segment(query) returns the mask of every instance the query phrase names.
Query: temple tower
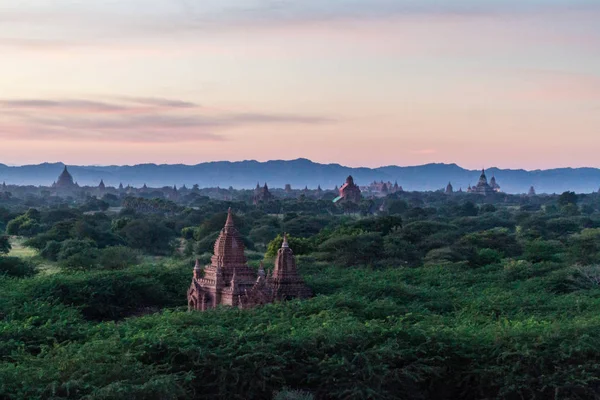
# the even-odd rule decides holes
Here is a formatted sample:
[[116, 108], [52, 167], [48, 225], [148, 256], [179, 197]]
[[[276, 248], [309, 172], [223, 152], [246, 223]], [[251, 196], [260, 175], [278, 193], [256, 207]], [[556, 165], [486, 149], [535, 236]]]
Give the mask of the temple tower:
[[214, 246], [214, 253], [211, 259], [211, 264], [205, 267], [203, 278], [196, 278], [196, 267], [194, 271], [194, 278], [188, 293], [188, 305], [190, 309], [203, 310], [214, 307], [220, 304], [235, 306], [239, 306], [239, 296], [254, 286], [256, 278], [253, 272], [249, 267], [245, 256], [243, 240], [234, 225], [231, 209], [229, 209], [226, 222]]
[[304, 281], [297, 272], [296, 261], [292, 251], [288, 244], [287, 235], [284, 234], [282, 246], [278, 251], [274, 269], [268, 283], [272, 286], [274, 298], [278, 300], [283, 300], [293, 298], [308, 298], [312, 296], [312, 292], [309, 287], [305, 285]]

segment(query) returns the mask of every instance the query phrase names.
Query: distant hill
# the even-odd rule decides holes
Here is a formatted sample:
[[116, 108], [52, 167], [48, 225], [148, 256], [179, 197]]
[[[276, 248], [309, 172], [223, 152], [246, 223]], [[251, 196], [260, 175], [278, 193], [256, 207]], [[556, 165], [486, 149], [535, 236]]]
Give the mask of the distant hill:
[[[228, 162], [210, 162], [193, 165], [168, 165], [144, 164], [129, 166], [68, 166], [69, 170], [79, 185], [98, 185], [101, 179], [109, 186], [117, 186], [121, 183], [138, 187], [145, 183], [152, 187], [198, 184], [202, 187], [215, 187], [254, 188], [257, 182], [267, 182], [270, 187], [282, 187], [288, 183], [294, 188], [316, 188], [318, 184], [324, 189], [342, 185], [348, 175], [352, 175], [358, 185], [366, 185], [375, 180], [396, 181], [407, 191], [422, 191], [442, 189], [450, 181], [456, 190], [476, 184], [481, 171], [464, 169], [455, 164], [429, 164], [409, 167], [389, 166], [377, 168], [351, 168], [336, 164], [319, 164], [306, 159], [298, 159], [289, 161], [277, 160], [264, 162], [252, 161]], [[584, 193], [596, 192], [600, 185], [600, 168], [566, 168], [529, 171], [491, 168], [485, 171], [489, 179], [494, 175], [503, 191], [510, 193], [526, 193], [532, 184], [538, 193], [561, 193], [568, 190]], [[61, 163], [42, 163], [44, 164], [13, 167], [0, 164], [0, 182], [4, 181], [8, 184], [51, 186], [65, 166]]]

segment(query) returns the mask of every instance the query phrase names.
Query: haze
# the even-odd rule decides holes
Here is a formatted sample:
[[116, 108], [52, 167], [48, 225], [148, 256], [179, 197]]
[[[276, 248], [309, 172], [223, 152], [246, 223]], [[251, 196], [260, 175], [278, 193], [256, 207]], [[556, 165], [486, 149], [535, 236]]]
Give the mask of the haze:
[[119, 1], [31, 0], [0, 0], [0, 136], [3, 150], [0, 162], [14, 164], [60, 161], [71, 164], [196, 163], [213, 160], [309, 158], [319, 162], [336, 162], [351, 166], [412, 165], [433, 162], [456, 162], [465, 167], [543, 168], [600, 165], [597, 150], [600, 143], [600, 6], [597, 1], [569, 0], [471, 1], [397, 0], [278, 1], [256, 0], [123, 0]]

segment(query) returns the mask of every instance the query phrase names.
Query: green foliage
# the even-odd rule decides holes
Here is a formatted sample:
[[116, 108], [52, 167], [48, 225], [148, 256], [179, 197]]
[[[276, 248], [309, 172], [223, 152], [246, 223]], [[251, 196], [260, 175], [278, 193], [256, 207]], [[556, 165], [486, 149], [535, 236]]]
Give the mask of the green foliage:
[[[0, 397], [10, 399], [220, 399], [396, 399], [497, 399], [548, 398], [583, 399], [600, 397], [600, 347], [598, 310], [600, 306], [600, 216], [594, 211], [581, 216], [572, 198], [557, 209], [558, 196], [481, 198], [475, 206], [469, 194], [396, 193], [388, 197], [386, 215], [342, 215], [343, 211], [327, 202], [285, 199], [254, 207], [242, 202], [220, 202], [196, 194], [185, 201], [195, 209], [158, 202], [153, 210], [145, 200], [117, 215], [99, 212], [89, 213], [63, 207], [0, 212], [1, 221], [16, 221], [11, 229], [33, 232], [26, 244], [35, 247], [45, 259], [59, 262], [40, 274], [26, 261], [0, 256], [0, 371]], [[186, 304], [194, 257], [207, 264], [230, 205], [239, 211], [235, 222], [248, 244], [255, 242], [272, 257], [281, 245], [281, 231], [290, 232], [289, 243], [296, 254], [300, 273], [317, 296], [309, 300], [280, 302], [246, 311], [224, 307], [201, 313], [187, 313]], [[181, 237], [177, 247], [185, 251], [176, 258], [152, 257], [152, 264], [136, 265], [143, 255], [169, 255], [172, 241]], [[578, 197], [579, 207], [597, 210], [599, 195]], [[384, 199], [367, 200], [352, 211], [378, 210]], [[257, 251], [246, 252], [253, 267], [264, 255]]]
[[8, 222], [6, 227], [6, 231], [9, 235], [26, 236], [32, 236], [38, 233], [41, 229], [39, 222], [40, 218], [40, 212], [35, 209], [30, 209], [25, 213]]
[[560, 254], [564, 252], [564, 246], [560, 241], [536, 239], [531, 241], [527, 241], [525, 245], [524, 258], [529, 261], [536, 263], [546, 261], [560, 261]]
[[308, 392], [296, 390], [292, 390], [285, 388], [284, 390], [276, 392], [272, 400], [314, 400], [314, 396]]
[[346, 266], [354, 266], [374, 263], [380, 256], [383, 252], [383, 240], [381, 234], [377, 233], [362, 233], [358, 234], [349, 234], [334, 236], [319, 245], [318, 249], [319, 251], [318, 256], [320, 260], [332, 262], [337, 265]]
[[114, 246], [105, 248], [99, 251], [98, 263], [102, 269], [114, 270], [123, 269], [131, 266], [138, 265], [141, 261], [141, 253], [137, 250], [132, 249], [124, 246]]
[[0, 275], [3, 275], [13, 277], [25, 277], [34, 275], [37, 271], [36, 266], [29, 261], [23, 260], [17, 257], [0, 257]]
[[521, 249], [516, 239], [515, 235], [505, 228], [494, 228], [494, 229], [468, 234], [463, 237], [460, 241], [461, 244], [475, 247], [479, 249], [491, 249], [495, 250], [500, 254], [507, 256], [514, 256], [521, 253]]
[[572, 235], [569, 241], [570, 254], [574, 262], [585, 264], [600, 262], [600, 229], [584, 229], [581, 233]]
[[571, 204], [576, 205], [578, 201], [578, 199], [577, 195], [573, 192], [568, 191], [561, 194], [558, 199], [558, 204], [563, 207]]
[[151, 254], [169, 254], [172, 250], [172, 244], [171, 242], [175, 235], [173, 230], [169, 229], [166, 225], [158, 221], [147, 219], [137, 219], [131, 221], [118, 231], [120, 235], [124, 238], [127, 245], [132, 248], [141, 250]]
[[4, 254], [8, 254], [12, 248], [12, 246], [10, 242], [10, 238], [7, 236], [0, 236], [0, 255]]
[[[302, 255], [309, 254], [314, 248], [314, 242], [308, 239], [300, 238], [293, 237], [288, 235], [288, 242], [290, 247], [295, 255]], [[278, 251], [281, 247], [283, 242], [283, 235], [277, 235], [268, 245], [265, 257], [271, 258], [276, 256]]]

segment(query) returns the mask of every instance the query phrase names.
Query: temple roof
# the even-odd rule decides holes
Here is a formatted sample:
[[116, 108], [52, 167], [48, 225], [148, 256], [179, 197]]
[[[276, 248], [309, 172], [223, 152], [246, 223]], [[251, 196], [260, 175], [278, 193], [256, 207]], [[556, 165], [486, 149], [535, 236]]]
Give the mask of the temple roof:
[[74, 186], [74, 183], [72, 175], [68, 172], [67, 166], [65, 165], [63, 170], [61, 174], [59, 176], [56, 182], [56, 186], [61, 187], [70, 187]]

